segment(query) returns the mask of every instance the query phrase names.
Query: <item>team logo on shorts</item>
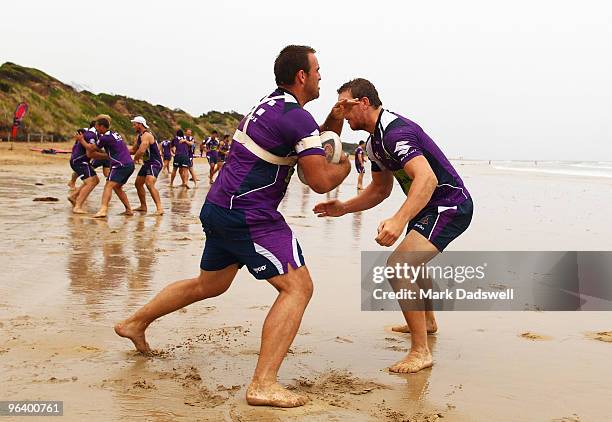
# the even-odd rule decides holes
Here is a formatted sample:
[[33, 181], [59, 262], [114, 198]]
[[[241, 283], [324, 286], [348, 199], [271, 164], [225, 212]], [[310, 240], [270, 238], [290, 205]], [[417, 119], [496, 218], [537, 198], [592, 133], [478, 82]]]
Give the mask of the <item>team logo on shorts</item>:
[[426, 216], [424, 217], [417, 222], [421, 224], [423, 225], [427, 225], [429, 224], [429, 220], [430, 216]]
[[258, 273], [262, 271], [265, 271], [266, 269], [266, 265], [264, 265], [259, 267], [253, 268], [253, 272], [254, 270], [257, 274]]

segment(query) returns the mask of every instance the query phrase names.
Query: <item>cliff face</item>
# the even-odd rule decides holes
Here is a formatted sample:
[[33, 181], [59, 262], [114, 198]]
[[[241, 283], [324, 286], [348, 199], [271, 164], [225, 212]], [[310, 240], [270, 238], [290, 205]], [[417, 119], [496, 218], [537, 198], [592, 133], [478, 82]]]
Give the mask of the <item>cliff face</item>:
[[235, 112], [224, 112], [212, 111], [196, 118], [181, 110], [173, 110], [161, 105], [153, 105], [147, 102], [119, 95], [97, 94], [86, 91], [79, 91], [37, 69], [27, 68], [8, 62], [0, 65], [0, 137], [6, 138], [12, 124], [13, 114], [18, 103], [25, 101], [29, 106], [29, 111], [22, 123], [20, 134], [37, 133], [53, 134], [56, 140], [67, 140], [77, 128], [85, 127], [94, 116], [101, 113], [110, 115], [113, 119], [112, 128], [129, 139], [134, 135], [130, 120], [134, 115], [141, 115], [145, 117], [156, 137], [160, 139], [172, 138], [177, 128], [191, 128], [198, 140], [208, 136], [213, 129], [217, 129], [221, 134], [227, 133], [231, 135], [243, 116]]

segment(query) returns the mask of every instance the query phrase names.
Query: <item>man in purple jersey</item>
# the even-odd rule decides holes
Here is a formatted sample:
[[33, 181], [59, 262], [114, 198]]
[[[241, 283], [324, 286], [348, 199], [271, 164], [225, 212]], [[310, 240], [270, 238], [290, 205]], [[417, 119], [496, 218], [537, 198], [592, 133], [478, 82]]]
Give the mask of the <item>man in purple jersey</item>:
[[107, 216], [109, 202], [113, 191], [115, 192], [125, 207], [125, 211], [121, 215], [134, 215], [127, 196], [122, 188], [134, 171], [135, 166], [127, 146], [119, 134], [109, 130], [110, 126], [109, 120], [105, 118], [99, 118], [96, 122], [95, 126], [98, 136], [96, 147], [88, 149], [88, 156], [93, 159], [109, 160], [111, 167], [103, 192], [100, 210], [94, 216], [94, 218], [103, 218]]
[[192, 129], [186, 129], [185, 134], [186, 140], [190, 142], [189, 153], [189, 165], [188, 169], [195, 186], [197, 186], [197, 182], [200, 180], [196, 176], [193, 166], [193, 160], [196, 148], [196, 141], [192, 134]]
[[133, 210], [146, 213], [148, 211], [144, 186], [146, 186], [156, 206], [156, 215], [160, 216], [164, 214], [159, 193], [155, 185], [158, 176], [162, 168], [162, 159], [159, 147], [143, 116], [136, 116], [131, 122], [137, 134], [137, 140], [131, 152], [134, 156], [134, 160], [137, 161], [143, 157], [143, 164], [137, 175], [135, 185], [141, 206]]
[[274, 70], [278, 88], [261, 100], [241, 122], [235, 135], [231, 153], [208, 194], [200, 216], [206, 236], [199, 277], [176, 282], [168, 286], [132, 316], [116, 325], [115, 330], [121, 336], [130, 338], [138, 350], [145, 352], [150, 349], [145, 339], [145, 329], [155, 319], [195, 302], [222, 294], [229, 288], [239, 268], [245, 265], [255, 278], [267, 280], [280, 292], [264, 321], [259, 358], [252, 381], [247, 390], [247, 402], [252, 405], [291, 407], [303, 405], [308, 398], [287, 390], [277, 383], [277, 372], [297, 332], [305, 309], [312, 295], [313, 285], [299, 243], [277, 208], [285, 193], [296, 163], [300, 165], [308, 184], [318, 193], [328, 192], [340, 184], [350, 172], [350, 163], [344, 153], [339, 164], [327, 163], [319, 135], [320, 130], [332, 130], [339, 134], [343, 124], [343, 108], [353, 106], [357, 101], [345, 100], [336, 104], [321, 128], [303, 105], [319, 97], [319, 66], [313, 49], [305, 46], [288, 46], [281, 51], [275, 62]]
[[173, 162], [173, 169], [170, 181], [170, 187], [172, 187], [177, 171], [178, 171], [182, 181], [182, 187], [189, 189], [188, 182], [189, 154], [189, 149], [191, 146], [190, 142], [185, 137], [182, 129], [178, 129], [175, 137], [172, 141], [172, 149], [174, 157]]
[[[376, 242], [385, 247], [393, 246], [407, 227], [406, 235], [387, 262], [388, 267], [406, 263], [415, 267], [430, 261], [468, 228], [472, 218], [473, 208], [472, 199], [463, 182], [449, 161], [432, 139], [415, 123], [397, 114], [384, 109], [374, 85], [367, 80], [359, 78], [346, 83], [338, 89], [339, 99], [357, 99], [359, 104], [346, 113], [345, 117], [352, 130], [365, 130], [371, 134], [366, 145], [366, 150], [372, 163], [372, 181], [361, 194], [345, 202], [334, 200], [317, 204], [313, 210], [321, 217], [328, 216], [335, 217], [372, 208], [389, 196], [393, 186], [393, 177], [397, 179], [407, 197], [400, 209], [390, 218], [380, 222]], [[417, 303], [418, 310], [414, 310], [414, 303], [407, 305], [400, 302], [408, 327], [402, 331], [411, 332], [411, 350], [405, 358], [388, 369], [393, 372], [405, 373], [416, 372], [433, 364], [427, 341], [427, 333], [438, 330], [432, 310], [424, 310], [425, 303]], [[416, 280], [419, 289], [429, 281], [425, 279]], [[395, 290], [399, 282], [393, 278], [391, 284]]]
[[161, 147], [163, 156], [163, 168], [166, 172], [166, 174], [170, 174], [169, 165], [170, 161], [172, 157], [171, 145], [171, 141], [169, 140], [164, 140], [160, 143]]
[[83, 180], [83, 184], [71, 194], [68, 198], [73, 205], [72, 213], [79, 214], [83, 214], [87, 213], [82, 208], [83, 204], [91, 192], [100, 181], [87, 155], [87, 149], [89, 145], [95, 144], [96, 138], [95, 128], [93, 126], [88, 129], [79, 129], [75, 136], [75, 143], [73, 147], [70, 161], [70, 165], [73, 171]]
[[355, 164], [358, 175], [357, 189], [362, 191], [363, 187], [363, 176], [365, 172], [365, 155], [364, 151], [365, 141], [359, 141], [359, 144], [355, 151]]

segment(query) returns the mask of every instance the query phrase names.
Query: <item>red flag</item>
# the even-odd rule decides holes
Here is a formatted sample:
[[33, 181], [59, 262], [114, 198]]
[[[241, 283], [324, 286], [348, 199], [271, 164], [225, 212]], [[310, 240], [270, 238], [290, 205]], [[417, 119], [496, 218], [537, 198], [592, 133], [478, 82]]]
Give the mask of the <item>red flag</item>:
[[22, 119], [24, 118], [28, 110], [28, 104], [24, 102], [21, 102], [17, 107], [15, 111], [14, 116], [12, 131], [12, 138], [16, 139], [18, 129], [21, 124]]

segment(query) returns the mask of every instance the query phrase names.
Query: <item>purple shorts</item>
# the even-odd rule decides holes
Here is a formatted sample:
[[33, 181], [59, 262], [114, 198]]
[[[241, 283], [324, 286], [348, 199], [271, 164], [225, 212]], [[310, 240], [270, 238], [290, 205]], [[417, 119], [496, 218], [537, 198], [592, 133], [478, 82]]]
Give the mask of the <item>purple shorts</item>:
[[80, 161], [75, 162], [71, 161], [70, 165], [73, 171], [83, 180], [84, 180], [90, 177], [96, 176], [96, 173], [92, 165], [87, 161]]
[[226, 209], [206, 201], [200, 213], [200, 218], [206, 237], [205, 245], [200, 266], [203, 271], [217, 271], [235, 263], [240, 267], [246, 265], [250, 273], [257, 279], [267, 279], [287, 273], [289, 265], [295, 269], [305, 264], [301, 248], [294, 234], [278, 211], [261, 209], [251, 210]]

